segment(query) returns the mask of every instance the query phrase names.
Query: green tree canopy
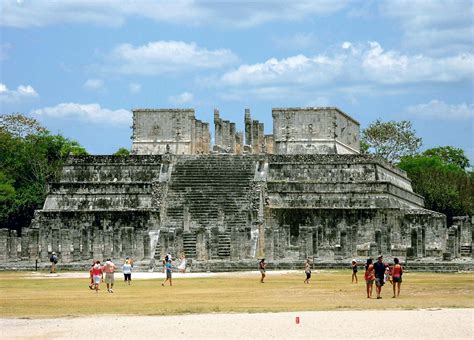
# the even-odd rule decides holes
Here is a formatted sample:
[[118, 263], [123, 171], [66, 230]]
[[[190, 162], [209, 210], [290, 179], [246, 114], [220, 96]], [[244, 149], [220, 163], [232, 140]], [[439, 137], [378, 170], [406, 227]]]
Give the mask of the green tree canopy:
[[130, 151], [127, 149], [122, 147], [118, 149], [113, 155], [120, 156], [125, 156], [130, 155]]
[[60, 135], [53, 135], [35, 120], [19, 114], [1, 116], [0, 133], [0, 227], [19, 230], [29, 225], [35, 209], [42, 208], [47, 192], [47, 182], [56, 180], [64, 161], [68, 155], [78, 155], [87, 154], [86, 150], [76, 142]]
[[448, 222], [452, 223], [452, 217], [460, 215], [474, 215], [474, 179], [470, 173], [462, 169], [456, 164], [450, 163], [437, 156], [429, 156], [422, 154], [421, 155], [409, 156], [402, 158], [398, 166], [407, 172], [408, 176], [412, 181], [413, 191], [425, 197], [425, 208], [443, 213], [448, 216]]
[[422, 139], [417, 137], [410, 121], [395, 121], [383, 122], [379, 119], [377, 120], [362, 131], [361, 144], [361, 150], [363, 153], [367, 153], [371, 152], [384, 158], [391, 162], [395, 163], [399, 161], [401, 157], [415, 155], [422, 144]]
[[438, 147], [429, 149], [423, 152], [423, 155], [430, 157], [437, 157], [441, 159], [446, 163], [455, 165], [462, 169], [466, 169], [466, 168], [470, 167], [470, 163], [463, 150], [462, 149], [449, 146], [442, 147]]

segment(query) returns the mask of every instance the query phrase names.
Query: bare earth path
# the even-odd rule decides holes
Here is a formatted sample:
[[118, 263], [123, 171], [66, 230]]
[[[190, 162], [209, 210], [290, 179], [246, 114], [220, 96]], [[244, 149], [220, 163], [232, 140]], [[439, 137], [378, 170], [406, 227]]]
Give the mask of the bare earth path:
[[[352, 338], [389, 339], [393, 338], [414, 339], [474, 339], [474, 309], [443, 309], [439, 310], [388, 311], [338, 311], [267, 313], [243, 314], [202, 314], [170, 316], [106, 316], [71, 318], [37, 319], [0, 319], [1, 339], [25, 338], [33, 339], [102, 338], [121, 338], [126, 339], [149, 338], [159, 339], [165, 338], [182, 339], [199, 338], [203, 339], [216, 338], [222, 339], [237, 338], [258, 338], [262, 339], [273, 338], [277, 339], [288, 338]], [[297, 315], [300, 319], [300, 324], [295, 323]]]

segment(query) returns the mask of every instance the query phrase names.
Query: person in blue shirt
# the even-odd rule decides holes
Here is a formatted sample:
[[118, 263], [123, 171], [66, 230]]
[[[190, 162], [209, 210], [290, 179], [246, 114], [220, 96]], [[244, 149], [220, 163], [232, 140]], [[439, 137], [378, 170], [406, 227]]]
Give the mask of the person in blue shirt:
[[170, 286], [172, 286], [172, 266], [170, 261], [166, 261], [165, 266], [166, 275], [166, 279], [162, 282], [162, 287], [169, 279]]

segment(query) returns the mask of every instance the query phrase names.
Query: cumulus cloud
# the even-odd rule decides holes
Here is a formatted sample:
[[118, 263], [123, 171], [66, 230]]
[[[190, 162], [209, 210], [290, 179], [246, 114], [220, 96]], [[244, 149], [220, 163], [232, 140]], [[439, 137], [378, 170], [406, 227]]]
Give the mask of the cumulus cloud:
[[84, 84], [84, 88], [91, 91], [103, 91], [105, 88], [103, 80], [99, 79], [88, 79]]
[[176, 96], [173, 96], [169, 97], [169, 101], [172, 103], [176, 105], [180, 105], [190, 103], [194, 100], [194, 96], [192, 93], [186, 92], [184, 92]]
[[135, 94], [139, 93], [140, 91], [141, 93], [142, 85], [138, 83], [130, 83], [129, 85], [129, 89], [130, 93]]
[[345, 41], [339, 48], [329, 53], [312, 56], [298, 55], [280, 59], [272, 58], [262, 63], [246, 64], [226, 73], [221, 76], [221, 83], [230, 86], [235, 86], [246, 84], [253, 86], [257, 85], [282, 84], [292, 83], [319, 86], [334, 83], [339, 80], [346, 82], [371, 82], [377, 84], [402, 84], [424, 82], [454, 82], [473, 78], [474, 72], [474, 55], [467, 53], [446, 57], [435, 58], [422, 55], [404, 54], [394, 50], [385, 51], [378, 42], [370, 42], [366, 44], [353, 44]]
[[35, 98], [39, 97], [39, 96], [35, 89], [30, 85], [22, 85], [18, 86], [16, 90], [11, 90], [4, 84], [0, 82], [0, 102], [8, 103], [17, 102], [22, 101], [20, 100]]
[[109, 71], [125, 74], [153, 75], [166, 73], [177, 72], [192, 69], [203, 69], [218, 68], [235, 62], [238, 60], [237, 56], [227, 49], [223, 49], [209, 50], [198, 46], [194, 43], [188, 43], [180, 41], [156, 41], [140, 46], [134, 46], [130, 44], [122, 44], [113, 49], [109, 56], [109, 61], [114, 66], [108, 66]]
[[348, 6], [347, 1], [321, 0], [317, 1], [305, 0], [290, 2], [282, 0], [242, 1], [229, 1], [223, 2], [180, 0], [171, 1], [165, 0], [150, 1], [146, 0], [130, 1], [102, 0], [93, 1], [87, 0], [68, 0], [28, 1], [2, 0], [2, 16], [0, 16], [0, 24], [5, 26], [20, 27], [44, 26], [53, 24], [68, 23], [90, 23], [98, 25], [117, 27], [123, 25], [128, 18], [135, 17], [148, 18], [155, 21], [175, 24], [202, 25], [213, 24], [246, 27], [253, 26], [272, 21], [293, 21], [317, 15], [325, 15], [339, 11]]
[[431, 100], [430, 102], [423, 104], [416, 105], [407, 107], [405, 111], [410, 114], [421, 117], [450, 120], [473, 119], [474, 117], [474, 104], [472, 103], [448, 104], [442, 101], [438, 100]]
[[452, 1], [440, 0], [436, 1], [424, 0], [399, 0], [397, 1], [385, 1], [381, 6], [381, 14], [394, 18], [400, 22], [402, 30], [404, 31], [403, 40], [407, 46], [417, 49], [425, 53], [440, 54], [445, 54], [454, 52], [473, 51], [474, 23], [472, 19], [473, 13], [473, 8], [472, 1]]
[[55, 106], [33, 110], [31, 113], [35, 115], [61, 119], [75, 119], [97, 124], [129, 125], [132, 123], [132, 116], [129, 110], [122, 109], [114, 110], [103, 108], [97, 103], [90, 104], [66, 103], [62, 103]]

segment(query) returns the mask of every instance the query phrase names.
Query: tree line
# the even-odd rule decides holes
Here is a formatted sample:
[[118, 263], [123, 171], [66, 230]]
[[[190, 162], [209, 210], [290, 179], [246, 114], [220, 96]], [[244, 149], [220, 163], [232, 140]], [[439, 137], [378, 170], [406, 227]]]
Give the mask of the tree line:
[[[58, 134], [53, 134], [45, 128], [35, 119], [17, 113], [0, 116], [0, 228], [8, 228], [21, 232], [21, 228], [29, 226], [35, 210], [42, 208], [47, 194], [47, 183], [57, 181], [66, 158], [71, 155], [84, 155], [88, 154], [85, 148], [75, 141]], [[378, 120], [362, 131], [361, 142], [361, 152], [379, 155], [406, 171], [411, 180], [415, 192], [425, 197], [425, 208], [446, 214], [450, 223], [454, 215], [474, 215], [474, 173], [470, 167], [469, 160], [461, 149], [448, 146], [433, 148], [419, 153], [422, 142], [413, 129], [409, 121], [394, 122], [396, 121], [384, 122]], [[130, 151], [121, 147], [114, 155], [127, 156]]]

